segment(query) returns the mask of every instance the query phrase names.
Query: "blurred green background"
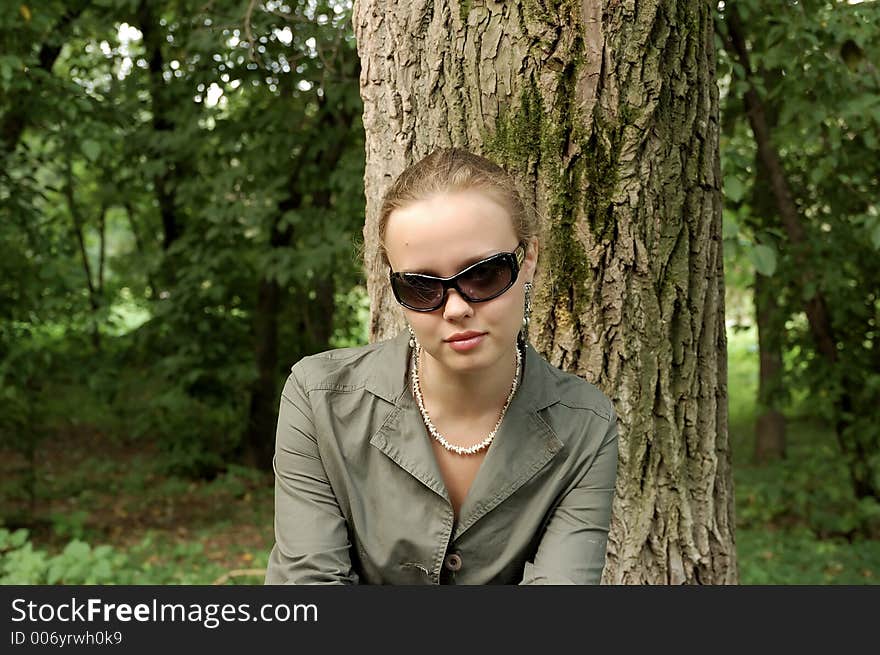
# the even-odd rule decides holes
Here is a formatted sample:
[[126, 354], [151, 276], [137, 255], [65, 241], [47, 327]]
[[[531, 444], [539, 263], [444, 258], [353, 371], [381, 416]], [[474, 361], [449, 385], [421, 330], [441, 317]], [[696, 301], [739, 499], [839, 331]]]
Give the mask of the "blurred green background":
[[[5, 0], [0, 17], [0, 583], [259, 584], [273, 538], [271, 452], [280, 386], [291, 364], [312, 351], [367, 342], [368, 303], [360, 266], [364, 155], [358, 60], [346, 1], [108, 0], [27, 3]], [[745, 584], [875, 584], [880, 576], [880, 357], [877, 329], [880, 279], [880, 70], [880, 8], [876, 2], [736, 2], [736, 16], [720, 2], [716, 14], [721, 121], [731, 440], [733, 449], [740, 579]], [[758, 102], [805, 238], [793, 242], [780, 213], [778, 190], [763, 163], [749, 118]], [[810, 327], [806, 306], [821, 297], [833, 329], [835, 354], [829, 358]]]

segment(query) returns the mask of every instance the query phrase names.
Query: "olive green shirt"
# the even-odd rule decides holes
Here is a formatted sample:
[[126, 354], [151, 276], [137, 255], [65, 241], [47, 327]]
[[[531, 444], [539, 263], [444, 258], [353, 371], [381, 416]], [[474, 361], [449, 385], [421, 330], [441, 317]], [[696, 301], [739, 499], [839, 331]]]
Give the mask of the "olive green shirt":
[[275, 542], [267, 567], [266, 584], [598, 584], [603, 569], [617, 466], [616, 416], [609, 399], [592, 384], [553, 367], [530, 346], [526, 346], [521, 382], [461, 507], [457, 521], [424, 424], [408, 383], [409, 344], [405, 331], [394, 339], [361, 347], [333, 350], [304, 358], [294, 366], [282, 392], [275, 447]]

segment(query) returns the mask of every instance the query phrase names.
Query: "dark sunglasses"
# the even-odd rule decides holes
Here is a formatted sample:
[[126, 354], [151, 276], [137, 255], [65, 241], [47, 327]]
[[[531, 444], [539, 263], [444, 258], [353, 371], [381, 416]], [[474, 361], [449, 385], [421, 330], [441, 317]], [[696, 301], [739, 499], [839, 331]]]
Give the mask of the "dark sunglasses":
[[513, 286], [525, 256], [525, 247], [521, 242], [513, 252], [498, 253], [469, 266], [453, 276], [446, 278], [417, 273], [391, 272], [390, 277], [391, 288], [398, 303], [414, 311], [429, 312], [440, 308], [445, 302], [448, 289], [453, 288], [468, 302], [483, 302], [496, 298]]

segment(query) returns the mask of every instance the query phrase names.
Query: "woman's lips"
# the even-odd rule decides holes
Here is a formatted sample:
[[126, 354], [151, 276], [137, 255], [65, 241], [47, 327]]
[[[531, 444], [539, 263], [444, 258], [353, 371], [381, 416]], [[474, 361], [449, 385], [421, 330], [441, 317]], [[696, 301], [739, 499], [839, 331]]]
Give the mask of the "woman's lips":
[[450, 341], [447, 342], [451, 348], [458, 352], [464, 352], [472, 349], [479, 345], [484, 338], [486, 334], [480, 334], [468, 338]]

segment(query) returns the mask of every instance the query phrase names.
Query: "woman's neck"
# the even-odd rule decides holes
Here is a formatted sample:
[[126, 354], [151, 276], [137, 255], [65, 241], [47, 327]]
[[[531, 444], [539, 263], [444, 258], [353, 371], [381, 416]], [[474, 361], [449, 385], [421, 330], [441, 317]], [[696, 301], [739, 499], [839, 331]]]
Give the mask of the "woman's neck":
[[512, 348], [508, 355], [503, 356], [490, 367], [474, 371], [456, 371], [444, 366], [422, 349], [419, 365], [419, 384], [424, 401], [432, 414], [480, 418], [488, 412], [492, 413], [499, 412], [506, 401], [511, 389], [516, 371], [516, 349]]

